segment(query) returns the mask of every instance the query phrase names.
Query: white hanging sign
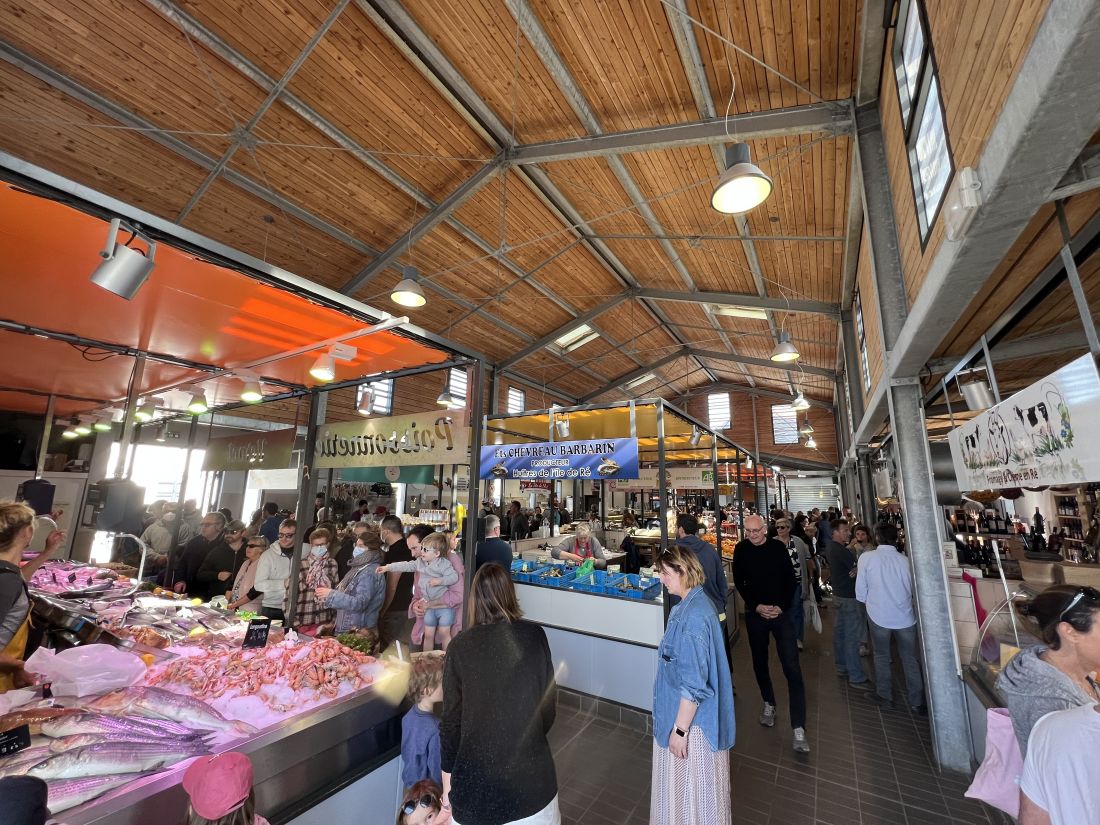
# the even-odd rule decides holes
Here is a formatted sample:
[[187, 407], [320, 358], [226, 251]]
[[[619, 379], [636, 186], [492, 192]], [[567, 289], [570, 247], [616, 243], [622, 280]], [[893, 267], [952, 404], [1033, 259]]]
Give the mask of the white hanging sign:
[[1073, 484], [1100, 480], [1100, 451], [1096, 446], [1100, 441], [1100, 376], [1094, 358], [1086, 354], [951, 431], [948, 438], [959, 487], [964, 491], [1029, 486]]
[[357, 467], [384, 467], [465, 464], [469, 461], [469, 447], [470, 429], [462, 420], [447, 412], [439, 410], [417, 414], [368, 419], [322, 425], [318, 430], [313, 468]]

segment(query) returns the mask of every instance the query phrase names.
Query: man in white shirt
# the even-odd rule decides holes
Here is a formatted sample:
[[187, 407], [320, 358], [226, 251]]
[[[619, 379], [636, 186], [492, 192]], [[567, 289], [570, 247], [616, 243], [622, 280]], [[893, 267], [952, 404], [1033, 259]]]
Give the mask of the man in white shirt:
[[891, 641], [896, 639], [900, 660], [906, 677], [908, 700], [914, 711], [926, 715], [923, 680], [917, 653], [918, 640], [916, 615], [914, 611], [912, 577], [908, 559], [896, 550], [897, 532], [893, 525], [879, 524], [875, 530], [877, 547], [860, 558], [856, 583], [856, 599], [866, 605], [873, 644], [876, 691], [867, 694], [870, 700], [888, 707], [894, 707], [891, 678]]
[[1020, 825], [1081, 825], [1100, 822], [1100, 763], [1095, 756], [1095, 744], [1100, 738], [1100, 706], [1083, 705], [1067, 710], [1050, 713], [1041, 718], [1030, 734], [1024, 768], [1020, 781]]

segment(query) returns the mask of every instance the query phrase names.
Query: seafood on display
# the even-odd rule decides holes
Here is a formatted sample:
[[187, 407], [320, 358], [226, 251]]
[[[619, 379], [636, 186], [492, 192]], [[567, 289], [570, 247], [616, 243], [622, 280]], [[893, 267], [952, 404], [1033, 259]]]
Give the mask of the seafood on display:
[[306, 692], [306, 698], [323, 699], [335, 698], [343, 688], [360, 689], [372, 683], [374, 677], [369, 666], [376, 664], [376, 659], [346, 647], [330, 637], [301, 644], [286, 641], [263, 648], [226, 650], [209, 648], [154, 666], [147, 674], [145, 681], [149, 686], [166, 685], [186, 688], [195, 696], [206, 699], [228, 696], [258, 696], [273, 709], [275, 700], [265, 693], [265, 687], [277, 684], [285, 686], [295, 692]]
[[106, 741], [81, 747], [53, 755], [28, 769], [26, 774], [44, 779], [61, 779], [153, 771], [169, 766], [188, 758], [208, 753], [210, 749], [202, 742], [167, 741], [150, 743], [124, 741]]
[[140, 716], [150, 720], [165, 720], [180, 723], [194, 730], [212, 730], [217, 731], [230, 730], [242, 734], [254, 733], [256, 729], [247, 723], [228, 719], [201, 700], [155, 687], [139, 687], [119, 689], [90, 702], [89, 707], [95, 710], [115, 714], [127, 714]]
[[68, 716], [72, 716], [82, 714], [78, 708], [42, 707], [30, 709], [22, 709], [11, 712], [0, 717], [0, 733], [5, 732], [27, 724], [32, 735], [42, 733], [41, 725], [45, 722]]
[[115, 716], [102, 713], [86, 712], [45, 721], [41, 725], [41, 732], [45, 735], [54, 738], [83, 734], [94, 734], [123, 739], [134, 739], [150, 738], [187, 741], [199, 738], [209, 730], [197, 731], [176, 723], [162, 720]]
[[148, 774], [143, 772], [111, 775], [103, 775], [72, 779], [48, 780], [48, 806], [51, 812], [56, 813], [62, 812], [96, 798], [109, 791], [123, 786]]
[[46, 593], [55, 594], [86, 592], [107, 593], [113, 591], [124, 592], [132, 586], [130, 580], [111, 570], [107, 570], [66, 560], [55, 560], [46, 563], [35, 572], [28, 586]]

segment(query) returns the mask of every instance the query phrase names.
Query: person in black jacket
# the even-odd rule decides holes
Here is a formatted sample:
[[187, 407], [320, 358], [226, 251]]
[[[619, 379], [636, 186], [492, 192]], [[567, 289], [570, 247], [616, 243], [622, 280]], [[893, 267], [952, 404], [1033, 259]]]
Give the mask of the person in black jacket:
[[197, 575], [210, 550], [222, 539], [226, 525], [225, 517], [221, 513], [214, 511], [203, 516], [199, 525], [199, 534], [190, 539], [176, 554], [172, 562], [171, 586], [177, 592], [184, 592], [199, 597], [205, 592], [205, 588], [199, 581]]
[[227, 525], [222, 539], [213, 544], [210, 548], [196, 575], [197, 586], [202, 589], [194, 595], [206, 601], [225, 594], [232, 589], [233, 582], [245, 559], [245, 548], [247, 532], [247, 526], [239, 520], [231, 520]]
[[444, 706], [440, 732], [444, 809], [453, 809], [453, 818], [464, 825], [503, 825], [539, 815], [538, 821], [559, 821], [556, 772], [547, 734], [555, 720], [556, 696], [554, 669], [547, 638], [541, 626], [523, 621], [508, 570], [496, 564], [486, 564], [475, 574], [471, 590], [472, 626], [454, 638], [447, 652], [443, 680]]
[[761, 725], [772, 728], [775, 723], [775, 696], [769, 670], [769, 652], [770, 636], [775, 636], [777, 650], [782, 668], [788, 683], [791, 723], [794, 730], [793, 746], [797, 752], [806, 753], [810, 750], [805, 731], [806, 715], [805, 689], [799, 661], [794, 625], [788, 610], [792, 602], [797, 582], [786, 547], [779, 541], [767, 537], [767, 523], [758, 515], [745, 518], [746, 538], [736, 545], [734, 559], [734, 579], [736, 587], [745, 603], [746, 627], [753, 663], [754, 672], [765, 705], [759, 719]]

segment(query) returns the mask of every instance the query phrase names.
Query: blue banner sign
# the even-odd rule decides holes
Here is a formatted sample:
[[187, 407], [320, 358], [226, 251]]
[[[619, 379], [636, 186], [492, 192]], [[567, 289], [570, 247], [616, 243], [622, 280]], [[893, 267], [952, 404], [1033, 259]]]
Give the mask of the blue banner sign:
[[620, 438], [582, 441], [572, 441], [484, 446], [481, 450], [480, 479], [513, 479], [532, 480], [637, 478], [639, 466], [638, 440], [634, 438]]

